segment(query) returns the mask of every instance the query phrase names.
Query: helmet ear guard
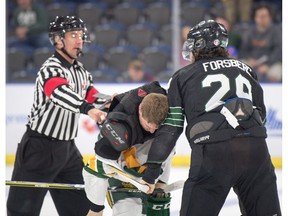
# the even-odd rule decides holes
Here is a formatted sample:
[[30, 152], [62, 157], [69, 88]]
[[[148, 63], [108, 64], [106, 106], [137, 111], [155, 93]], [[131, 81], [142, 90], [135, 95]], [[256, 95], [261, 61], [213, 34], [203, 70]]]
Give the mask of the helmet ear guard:
[[196, 41], [194, 45], [194, 49], [197, 49], [195, 50], [200, 49], [198, 50], [205, 48], [206, 46], [206, 41], [202, 38], [200, 38], [200, 39]]
[[213, 20], [208, 20], [206, 21], [202, 21], [192, 28], [187, 35], [187, 40], [184, 42], [182, 50], [182, 55], [185, 60], [190, 60], [190, 52], [197, 51], [195, 50], [211, 49], [215, 47], [221, 47], [226, 48], [228, 44], [228, 33], [226, 29], [223, 25], [218, 23]]

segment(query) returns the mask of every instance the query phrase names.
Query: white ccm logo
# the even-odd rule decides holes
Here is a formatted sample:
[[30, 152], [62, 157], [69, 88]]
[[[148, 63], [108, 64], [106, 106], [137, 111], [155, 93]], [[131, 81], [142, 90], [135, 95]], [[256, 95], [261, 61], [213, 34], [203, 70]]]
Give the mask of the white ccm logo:
[[111, 126], [110, 124], [106, 124], [105, 127], [109, 130], [111, 134], [120, 144], [124, 144], [126, 142], [121, 139], [121, 138]]
[[153, 204], [152, 209], [154, 210], [158, 210], [156, 211], [164, 209], [169, 209], [170, 205], [170, 203], [168, 203], [164, 205], [158, 204], [160, 205]]

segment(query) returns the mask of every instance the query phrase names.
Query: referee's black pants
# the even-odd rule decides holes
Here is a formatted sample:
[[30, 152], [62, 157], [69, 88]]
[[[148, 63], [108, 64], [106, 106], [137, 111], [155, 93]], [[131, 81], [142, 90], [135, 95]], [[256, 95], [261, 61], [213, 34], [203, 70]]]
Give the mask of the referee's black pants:
[[189, 177], [185, 183], [183, 190], [181, 209], [180, 216], [217, 216], [220, 211], [231, 188], [232, 188], [238, 197], [242, 215], [249, 216], [281, 216], [281, 213], [277, 189], [275, 171], [268, 150], [265, 139], [263, 138], [246, 137], [244, 138], [236, 138], [223, 142], [213, 144], [197, 145], [192, 145], [192, 150], [191, 165], [189, 173]]
[[[78, 184], [83, 184], [82, 169], [84, 164], [80, 153], [73, 140], [69, 141], [59, 141], [39, 134], [28, 128], [24, 134], [21, 141], [18, 145], [12, 178], [13, 181], [30, 181], [63, 183]], [[10, 187], [7, 203], [7, 216], [38, 216], [40, 213], [44, 198], [47, 192], [47, 189], [16, 187]], [[61, 216], [85, 216], [89, 210], [90, 204], [84, 191], [72, 190], [48, 189], [51, 195], [58, 213]]]

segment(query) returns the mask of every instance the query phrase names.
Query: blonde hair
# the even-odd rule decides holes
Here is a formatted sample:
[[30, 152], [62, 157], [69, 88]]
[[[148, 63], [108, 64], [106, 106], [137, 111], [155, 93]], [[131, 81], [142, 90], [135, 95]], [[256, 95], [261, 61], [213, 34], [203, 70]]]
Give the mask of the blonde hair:
[[167, 115], [169, 107], [168, 102], [167, 96], [159, 93], [151, 93], [144, 97], [144, 98], [141, 103], [142, 111], [142, 117], [149, 123], [153, 123], [157, 125], [160, 125], [165, 119]]

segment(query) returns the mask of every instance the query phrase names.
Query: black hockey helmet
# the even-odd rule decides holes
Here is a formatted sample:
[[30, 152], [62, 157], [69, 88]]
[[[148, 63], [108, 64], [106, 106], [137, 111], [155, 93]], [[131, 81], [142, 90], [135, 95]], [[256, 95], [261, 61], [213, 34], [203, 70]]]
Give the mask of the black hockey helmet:
[[52, 45], [54, 45], [55, 40], [54, 42], [55, 35], [59, 35], [62, 38], [64, 38], [64, 35], [66, 32], [78, 30], [82, 30], [83, 32], [83, 42], [90, 42], [88, 39], [88, 32], [85, 23], [79, 18], [75, 16], [56, 16], [55, 20], [50, 23], [49, 28], [49, 39]]
[[226, 48], [228, 44], [228, 32], [226, 28], [222, 24], [218, 23], [213, 20], [208, 20], [206, 21], [202, 21], [195, 26], [188, 32], [187, 36], [187, 40], [184, 42], [182, 51], [182, 55], [185, 60], [190, 60], [190, 52], [197, 51], [195, 50], [210, 49], [216, 47], [222, 47]]

